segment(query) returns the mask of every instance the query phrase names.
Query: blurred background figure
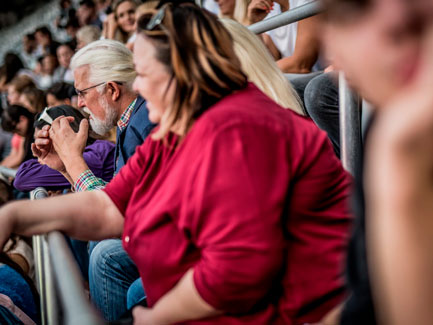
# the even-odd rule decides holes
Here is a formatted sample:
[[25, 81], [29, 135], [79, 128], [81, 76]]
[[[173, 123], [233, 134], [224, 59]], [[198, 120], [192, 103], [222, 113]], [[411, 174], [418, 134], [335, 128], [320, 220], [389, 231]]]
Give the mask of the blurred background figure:
[[49, 107], [63, 105], [71, 105], [72, 101], [72, 97], [76, 97], [75, 88], [70, 84], [63, 82], [58, 82], [49, 88], [46, 92], [46, 98], [47, 106]]
[[217, 0], [216, 2], [219, 8], [219, 15], [222, 17], [229, 18], [233, 18], [234, 11], [235, 7], [236, 0]]
[[38, 54], [37, 52], [37, 48], [38, 44], [35, 37], [34, 33], [31, 33], [24, 35], [22, 41], [22, 51], [20, 56], [24, 63], [25, 67], [31, 70], [35, 68], [37, 61]]
[[54, 79], [57, 81], [62, 81], [67, 82], [73, 84], [74, 80], [73, 73], [69, 67], [71, 59], [75, 51], [75, 49], [71, 43], [64, 43], [59, 46], [57, 50], [57, 58], [59, 65], [59, 67], [56, 72], [57, 74]]
[[34, 130], [33, 125], [35, 114], [32, 113], [24, 107], [19, 105], [12, 105], [3, 110], [1, 118], [1, 126], [5, 131], [13, 133], [22, 138], [14, 138], [19, 140], [12, 141], [12, 149], [10, 155], [5, 158], [0, 164], [2, 166], [10, 168], [17, 168], [22, 162], [32, 158], [33, 156], [31, 149], [31, 144], [33, 140], [33, 136]]
[[86, 25], [88, 26], [81, 27], [78, 31], [76, 35], [77, 37], [77, 50], [81, 49], [82, 48], [88, 44], [94, 41], [99, 40], [101, 36], [101, 32], [99, 28], [95, 26], [90, 25]]
[[35, 37], [38, 44], [37, 53], [38, 56], [43, 56], [51, 53], [55, 53], [59, 44], [59, 43], [54, 40], [51, 32], [47, 26], [43, 26], [38, 28], [37, 28], [35, 32]]
[[107, 39], [114, 39], [126, 44], [135, 31], [135, 12], [137, 5], [134, 0], [118, 0], [113, 2], [113, 12], [107, 16], [102, 33], [102, 36]]
[[20, 104], [26, 108], [31, 112], [35, 114], [42, 112], [42, 110], [46, 107], [45, 92], [35, 87], [26, 87], [22, 92], [19, 99]]
[[101, 29], [102, 29], [102, 23], [99, 18], [98, 15], [96, 7], [95, 2], [91, 0], [83, 0], [79, 2], [79, 7], [77, 11], [77, 17], [81, 27], [88, 25], [93, 25]]

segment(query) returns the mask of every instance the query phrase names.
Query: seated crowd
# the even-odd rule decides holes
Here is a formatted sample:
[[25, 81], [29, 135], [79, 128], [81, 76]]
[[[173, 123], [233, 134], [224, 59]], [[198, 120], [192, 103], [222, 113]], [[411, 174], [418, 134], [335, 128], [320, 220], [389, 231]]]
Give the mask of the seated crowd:
[[[64, 233], [83, 276], [83, 290], [88, 287], [90, 300], [106, 321], [127, 324], [389, 324], [428, 324], [433, 318], [431, 280], [424, 277], [432, 268], [431, 184], [433, 111], [433, 97], [428, 89], [433, 75], [433, 5], [424, 0], [323, 0], [324, 13], [256, 36], [247, 26], [310, 2], [306, 0], [239, 0], [195, 1], [82, 0], [77, 7], [69, 0], [60, 0], [60, 14], [51, 27], [42, 26], [23, 37], [21, 54], [7, 53], [0, 69], [1, 115], [1, 166], [17, 170], [14, 179], [0, 175], [0, 274], [0, 323], [40, 324], [39, 297], [35, 288], [31, 236], [57, 230]], [[340, 157], [338, 85], [335, 76], [343, 70], [352, 88], [376, 108], [364, 134], [363, 160], [353, 176], [344, 170]], [[30, 202], [28, 193], [38, 187], [46, 187], [51, 197]], [[67, 42], [57, 42], [54, 36], [59, 29], [67, 34]]]

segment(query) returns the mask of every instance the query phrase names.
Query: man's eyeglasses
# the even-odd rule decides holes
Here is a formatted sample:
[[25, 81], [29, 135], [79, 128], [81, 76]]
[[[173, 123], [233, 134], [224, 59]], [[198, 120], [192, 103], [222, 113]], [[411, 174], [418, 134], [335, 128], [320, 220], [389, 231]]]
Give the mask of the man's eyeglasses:
[[[109, 83], [107, 82], [103, 82], [98, 84], [97, 84], [81, 90], [75, 88], [75, 91], [80, 98], [84, 99], [85, 96], [87, 92], [88, 91], [93, 88], [95, 88], [104, 84]], [[122, 82], [114, 81], [116, 84], [120, 85], [124, 84]]]
[[106, 83], [107, 82], [104, 82], [97, 84], [81, 90], [75, 88], [75, 90], [77, 94], [80, 98], [84, 99], [85, 96], [87, 91], [91, 89], [102, 85]]

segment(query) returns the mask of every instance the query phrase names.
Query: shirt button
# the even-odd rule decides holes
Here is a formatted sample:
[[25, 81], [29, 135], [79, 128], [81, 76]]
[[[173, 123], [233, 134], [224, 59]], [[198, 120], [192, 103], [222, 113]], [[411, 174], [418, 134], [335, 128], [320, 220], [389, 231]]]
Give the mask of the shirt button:
[[129, 243], [130, 239], [129, 235], [128, 237], [127, 235], [124, 240], [125, 240], [126, 243]]

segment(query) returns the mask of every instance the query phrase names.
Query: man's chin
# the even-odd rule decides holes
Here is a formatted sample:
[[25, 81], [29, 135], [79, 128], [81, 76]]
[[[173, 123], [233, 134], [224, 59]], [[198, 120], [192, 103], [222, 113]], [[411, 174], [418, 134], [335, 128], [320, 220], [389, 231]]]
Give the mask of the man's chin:
[[97, 134], [97, 135], [104, 136], [111, 130], [111, 126], [110, 128], [108, 128], [105, 126], [101, 125], [97, 123], [96, 124], [94, 119], [90, 119], [90, 126], [93, 132]]

